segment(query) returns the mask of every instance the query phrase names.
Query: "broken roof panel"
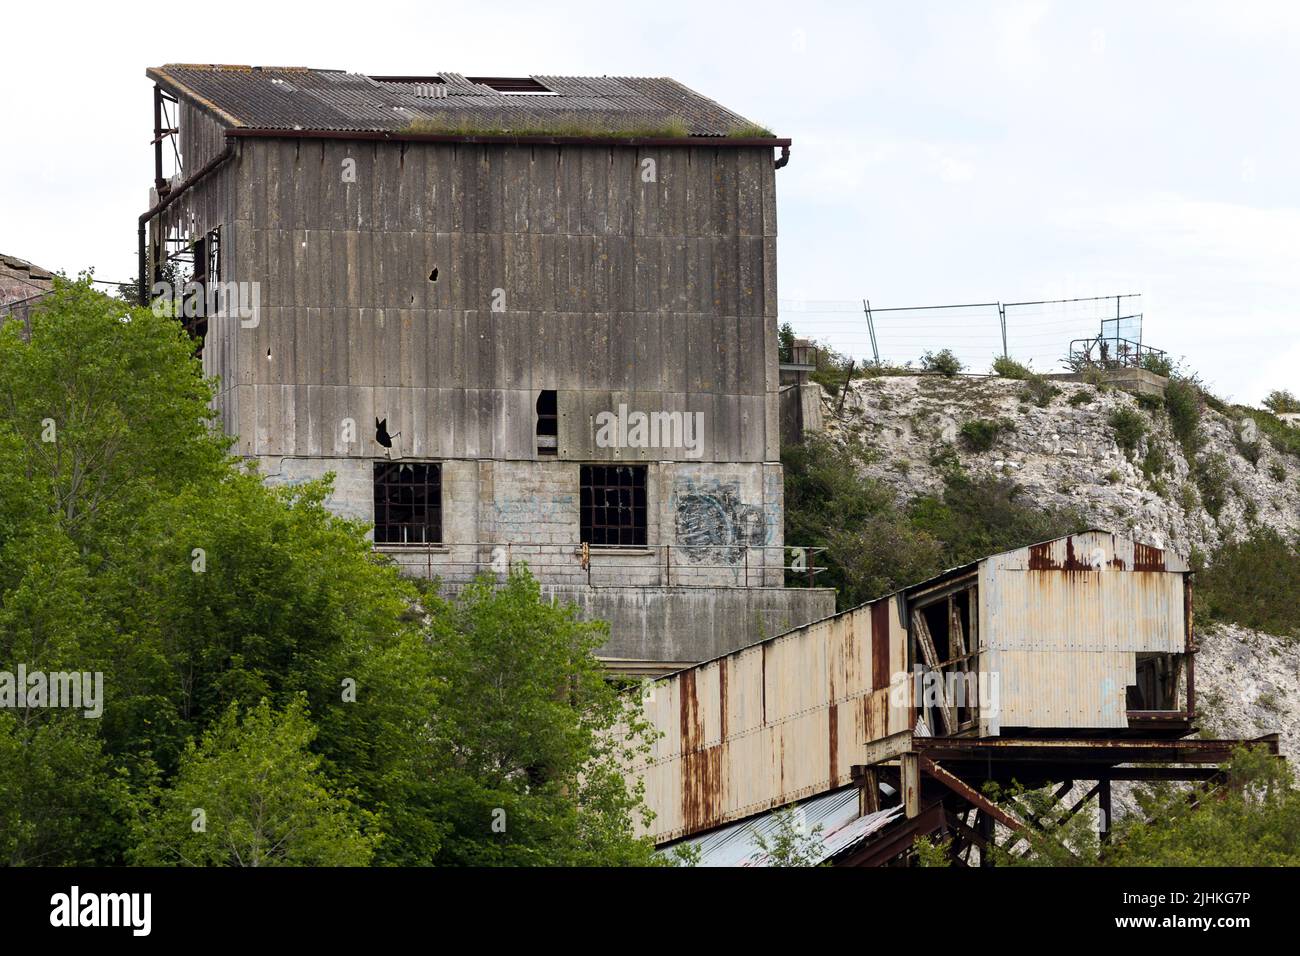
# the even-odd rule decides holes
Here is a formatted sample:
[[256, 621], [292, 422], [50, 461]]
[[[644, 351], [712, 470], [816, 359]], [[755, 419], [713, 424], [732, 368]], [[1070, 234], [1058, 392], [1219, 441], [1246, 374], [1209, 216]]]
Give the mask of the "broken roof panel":
[[412, 121], [458, 129], [533, 133], [556, 126], [589, 126], [616, 136], [621, 131], [679, 129], [677, 136], [726, 137], [755, 127], [743, 117], [667, 77], [574, 77], [552, 76], [466, 78], [456, 73], [376, 77], [340, 71], [289, 67], [171, 64], [146, 70], [148, 76], [166, 89], [205, 108], [231, 130], [397, 133], [410, 130]]
[[[862, 816], [858, 815], [858, 788], [848, 787], [812, 798], [792, 809], [802, 817], [803, 833], [810, 834], [822, 827], [810, 844], [815, 864], [829, 860], [881, 830], [903, 814], [902, 806], [895, 806]], [[773, 810], [698, 836], [687, 838], [661, 848], [661, 854], [670, 854], [680, 846], [696, 846], [700, 852], [699, 865], [709, 867], [763, 867], [772, 865], [757, 840], [761, 836], [770, 845], [780, 826], [779, 810]]]

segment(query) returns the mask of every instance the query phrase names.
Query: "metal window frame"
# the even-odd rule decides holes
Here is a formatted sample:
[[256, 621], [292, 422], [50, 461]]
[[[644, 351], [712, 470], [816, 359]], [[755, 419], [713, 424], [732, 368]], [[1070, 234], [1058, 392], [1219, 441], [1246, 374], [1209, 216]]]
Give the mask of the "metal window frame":
[[[374, 544], [386, 547], [405, 547], [422, 548], [442, 544], [442, 485], [441, 462], [382, 461], [374, 461], [372, 476], [374, 519]], [[390, 520], [390, 508], [410, 507], [412, 520]], [[418, 512], [416, 489], [423, 490], [424, 520], [413, 520]], [[409, 469], [410, 480], [402, 479]], [[391, 497], [395, 492], [397, 501]]]
[[580, 540], [592, 547], [646, 547], [648, 543], [648, 465], [624, 463], [593, 463], [580, 465], [579, 483]]

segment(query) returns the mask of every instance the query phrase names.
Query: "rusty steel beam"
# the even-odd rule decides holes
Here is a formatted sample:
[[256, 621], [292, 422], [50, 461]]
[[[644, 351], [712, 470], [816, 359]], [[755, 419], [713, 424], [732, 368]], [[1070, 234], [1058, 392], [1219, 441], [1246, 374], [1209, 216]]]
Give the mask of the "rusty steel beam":
[[[913, 745], [916, 750], [934, 759], [956, 760], [1065, 761], [1113, 763], [1139, 762], [1221, 763], [1230, 759], [1233, 751], [1239, 747], [1264, 745], [1272, 755], [1278, 755], [1279, 749], [1275, 734], [1255, 740], [1186, 740], [1150, 740], [1121, 738], [1081, 739], [1029, 738], [914, 738]], [[1078, 776], [1088, 779], [1081, 770]]]
[[964, 799], [1013, 831], [1018, 832], [1025, 830], [1025, 824], [1013, 817], [959, 778], [940, 767], [927, 757], [919, 756], [918, 763], [920, 769]]
[[918, 836], [927, 836], [944, 828], [946, 824], [944, 809], [941, 802], [930, 805], [915, 818], [900, 821], [889, 827], [880, 835], [859, 846], [835, 862], [837, 866], [872, 867], [886, 864], [898, 856], [909, 851]]

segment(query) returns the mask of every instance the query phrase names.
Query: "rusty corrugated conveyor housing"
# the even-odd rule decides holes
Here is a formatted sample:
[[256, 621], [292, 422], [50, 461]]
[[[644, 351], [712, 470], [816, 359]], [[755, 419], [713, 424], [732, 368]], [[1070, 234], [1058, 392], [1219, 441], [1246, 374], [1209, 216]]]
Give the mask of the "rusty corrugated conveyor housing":
[[1195, 715], [1190, 567], [1178, 556], [1100, 529], [991, 556], [874, 601], [670, 675], [647, 694], [647, 717], [662, 734], [648, 758], [633, 769], [656, 816], [648, 831], [661, 846], [703, 834], [857, 784], [860, 817], [868, 817], [894, 805], [903, 810], [875, 835], [884, 850], [859, 847], [838, 855], [859, 862], [886, 862], [911, 845], [889, 829], [947, 830], [973, 846], [997, 823], [1014, 828], [1019, 823], [979, 795], [984, 781], [1017, 779], [1027, 785], [1096, 780], [1087, 797], [1097, 796], [1108, 822], [1111, 780], [1211, 779], [1237, 741], [1187, 740]]

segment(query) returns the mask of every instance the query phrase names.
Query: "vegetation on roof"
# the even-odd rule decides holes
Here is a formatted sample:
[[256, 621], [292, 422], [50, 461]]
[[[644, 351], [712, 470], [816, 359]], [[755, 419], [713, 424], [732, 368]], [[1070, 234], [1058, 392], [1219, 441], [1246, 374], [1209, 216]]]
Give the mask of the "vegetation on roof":
[[[614, 125], [605, 117], [574, 113], [566, 113], [548, 117], [530, 117], [507, 125], [478, 116], [454, 115], [421, 117], [413, 120], [402, 129], [402, 133], [508, 137], [542, 136], [620, 139], [658, 138], [685, 138], [694, 135], [685, 119], [675, 115], [660, 119], [644, 118], [629, 125]], [[731, 139], [775, 138], [775, 134], [761, 125], [747, 122], [734, 126], [725, 136]]]
[[775, 138], [775, 133], [762, 125], [750, 122], [746, 122], [733, 127], [727, 134], [728, 138], [750, 139]]
[[402, 129], [402, 133], [513, 137], [524, 136], [545, 136], [620, 139], [649, 138], [683, 138], [691, 135], [687, 122], [679, 116], [666, 117], [660, 120], [647, 120], [627, 126], [615, 126], [598, 116], [568, 113], [547, 117], [530, 117], [507, 126], [478, 116], [455, 115], [422, 117], [413, 120]]

